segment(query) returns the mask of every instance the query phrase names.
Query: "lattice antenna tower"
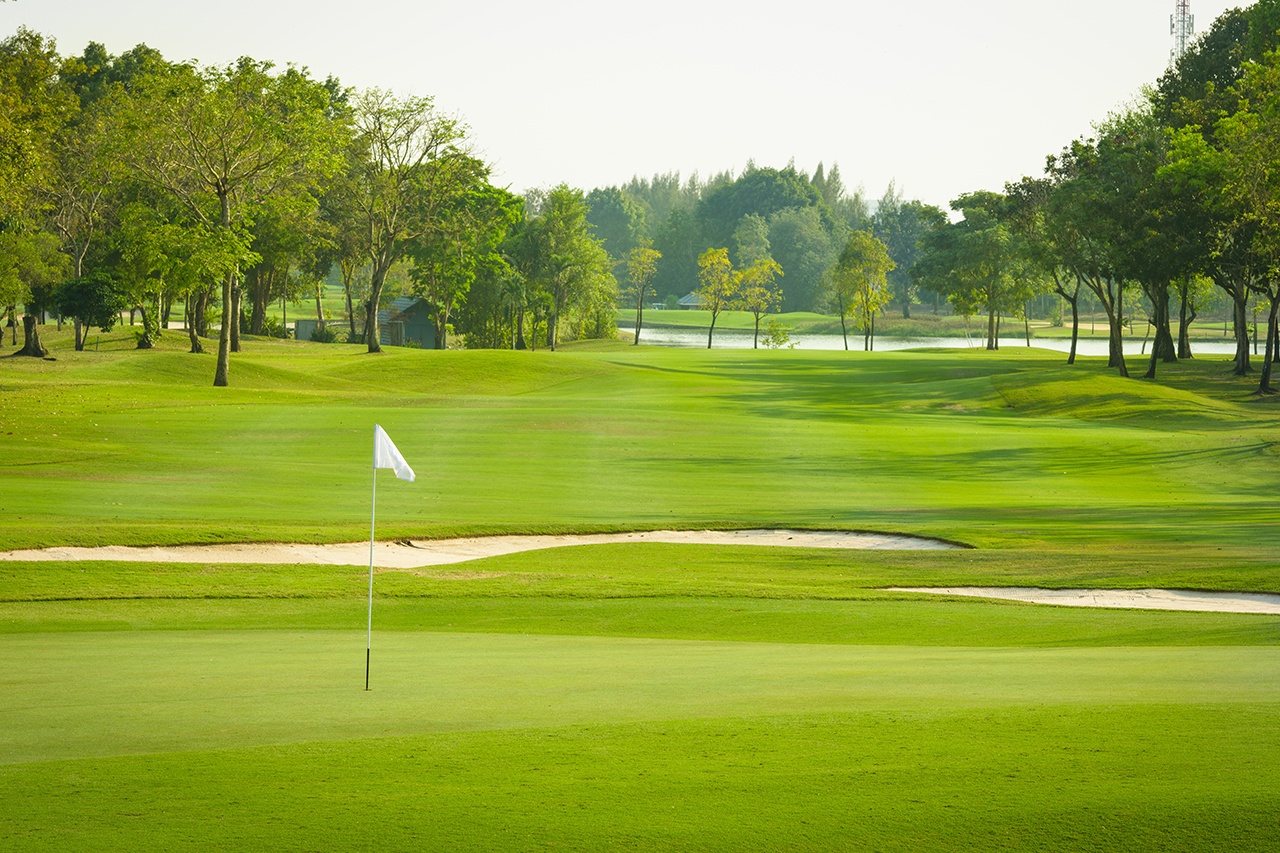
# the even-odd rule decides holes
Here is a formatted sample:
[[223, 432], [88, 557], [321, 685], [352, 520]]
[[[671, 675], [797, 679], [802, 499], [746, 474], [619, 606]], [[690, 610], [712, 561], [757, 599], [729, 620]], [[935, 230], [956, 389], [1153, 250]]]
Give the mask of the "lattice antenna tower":
[[1175, 12], [1170, 18], [1171, 34], [1173, 38], [1173, 45], [1170, 56], [1170, 64], [1173, 65], [1187, 50], [1195, 36], [1194, 17], [1190, 11], [1190, 0], [1177, 0]]

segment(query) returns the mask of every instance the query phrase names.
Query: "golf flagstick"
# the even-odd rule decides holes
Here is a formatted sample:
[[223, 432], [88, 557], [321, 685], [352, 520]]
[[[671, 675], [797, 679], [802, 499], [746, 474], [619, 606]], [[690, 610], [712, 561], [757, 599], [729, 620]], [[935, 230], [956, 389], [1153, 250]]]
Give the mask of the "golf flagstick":
[[374, 549], [376, 525], [376, 494], [377, 472], [378, 468], [393, 468], [397, 478], [413, 482], [415, 478], [415, 474], [384, 430], [375, 423], [372, 477], [371, 516], [371, 528], [369, 558], [369, 580], [365, 691], [369, 690], [371, 654], [371, 643], [374, 563]]

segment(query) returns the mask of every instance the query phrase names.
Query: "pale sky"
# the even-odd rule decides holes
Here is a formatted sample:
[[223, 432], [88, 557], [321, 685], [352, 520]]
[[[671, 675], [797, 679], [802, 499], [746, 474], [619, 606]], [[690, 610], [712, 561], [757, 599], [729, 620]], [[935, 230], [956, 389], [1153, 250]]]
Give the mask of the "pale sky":
[[[877, 199], [892, 178], [907, 195], [940, 205], [970, 189], [1001, 189], [1005, 181], [1041, 172], [1045, 159], [1157, 79], [1167, 66], [1174, 0], [896, 0], [831, 3], [801, 0], [766, 5], [714, 0], [648, 0], [644, 3], [393, 0], [286, 2], [282, 0], [11, 0], [0, 4], [0, 36], [23, 25], [55, 38], [62, 54], [79, 54], [89, 41], [100, 41], [115, 55], [143, 41], [171, 59], [221, 65], [243, 55], [306, 66], [319, 78], [333, 73], [348, 85], [434, 96], [441, 107], [464, 118], [479, 151], [495, 166], [495, 182], [519, 190], [565, 183], [586, 189], [625, 182], [634, 174], [738, 171], [749, 161], [782, 168], [791, 158], [803, 170], [838, 161], [845, 182]], [[1199, 34], [1225, 9], [1251, 3], [1190, 1]]]

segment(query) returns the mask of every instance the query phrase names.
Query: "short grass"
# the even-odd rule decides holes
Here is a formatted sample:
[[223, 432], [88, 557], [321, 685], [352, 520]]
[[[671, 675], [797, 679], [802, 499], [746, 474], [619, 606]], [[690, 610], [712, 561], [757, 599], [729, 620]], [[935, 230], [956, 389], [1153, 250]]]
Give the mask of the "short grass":
[[1094, 359], [1067, 369], [1057, 354], [693, 352], [596, 345], [549, 353], [424, 352], [247, 340], [228, 389], [211, 389], [212, 358], [185, 355], [180, 339], [138, 354], [121, 333], [78, 355], [54, 332], [52, 362], [0, 359], [0, 546], [355, 539], [368, 535], [370, 424], [382, 422], [418, 472], [418, 483], [379, 478], [379, 535], [774, 526], [909, 531], [977, 546], [952, 552], [865, 552], [646, 544], [562, 548], [376, 576], [372, 691], [363, 691], [366, 567], [95, 563], [0, 562], [0, 850], [596, 850], [1275, 850], [1280, 842], [1273, 795], [1280, 778], [1280, 617], [1056, 608], [886, 592], [888, 585], [1158, 586], [1280, 592], [1275, 408], [1211, 360], [1168, 368], [1159, 384], [1115, 379]]

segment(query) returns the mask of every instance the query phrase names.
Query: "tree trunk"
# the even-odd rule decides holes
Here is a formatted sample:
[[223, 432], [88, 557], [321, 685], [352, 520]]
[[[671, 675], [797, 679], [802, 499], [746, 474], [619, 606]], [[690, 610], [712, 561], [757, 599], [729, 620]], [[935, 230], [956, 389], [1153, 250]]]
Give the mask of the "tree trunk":
[[1121, 377], [1128, 378], [1129, 374], [1123, 351], [1123, 298], [1122, 289], [1117, 292], [1114, 305], [1104, 302], [1104, 307], [1108, 315], [1109, 335], [1109, 367], [1117, 368]]
[[1070, 348], [1067, 364], [1072, 366], [1076, 358], [1079, 329], [1080, 321], [1079, 322], [1078, 295], [1076, 298], [1066, 299], [1071, 307], [1072, 317], [1072, 330]]
[[231, 296], [234, 273], [229, 272], [223, 282], [221, 288], [222, 310], [222, 318], [220, 326], [218, 351], [214, 382], [214, 387], [224, 387], [228, 385], [229, 369], [229, 357], [231, 349], [231, 327], [233, 323], [232, 300]]
[[195, 329], [194, 323], [187, 322], [187, 328], [191, 347], [189, 351], [192, 354], [202, 354], [204, 350]]
[[524, 329], [525, 311], [521, 308], [517, 313], [515, 338], [513, 346], [514, 350], [522, 351], [528, 349], [524, 335]]
[[231, 317], [235, 321], [231, 323], [230, 342], [231, 352], [241, 352], [240, 339], [243, 324], [242, 309], [242, 303], [243, 289], [239, 277], [236, 277], [233, 282], [231, 291], [232, 309]]
[[1029, 349], [1031, 345], [1029, 327], [1029, 306], [1024, 303], [1024, 329], [1026, 344]]
[[987, 351], [993, 351], [997, 349], [996, 313], [994, 307], [988, 305], [988, 324], [986, 346]]
[[758, 338], [760, 318], [761, 314], [757, 313], [755, 315], [755, 323], [753, 341], [753, 349], [758, 349]]
[[907, 320], [911, 319], [910, 310], [910, 303], [909, 299], [904, 299], [902, 307], [903, 319]]
[[637, 287], [637, 311], [634, 332], [633, 345], [638, 345], [640, 338], [642, 327], [644, 294], [643, 289]]
[[1238, 376], [1244, 376], [1251, 372], [1249, 345], [1249, 337], [1247, 313], [1247, 293], [1233, 293], [1233, 323], [1236, 342], [1236, 354], [1233, 375]]
[[1276, 292], [1275, 286], [1268, 285], [1268, 292], [1269, 303], [1266, 350], [1257, 394], [1275, 394], [1275, 390], [1271, 385], [1271, 380], [1273, 361], [1275, 354], [1275, 341], [1277, 333], [1277, 314], [1280, 309], [1280, 293]]
[[712, 312], [711, 322], [708, 333], [708, 342], [707, 347], [710, 351], [712, 347], [712, 341], [715, 323], [717, 318], [718, 312]]
[[195, 294], [195, 309], [192, 324], [197, 335], [201, 337], [209, 337], [208, 315], [207, 310], [211, 287], [203, 287]]
[[1196, 317], [1196, 313], [1190, 307], [1188, 297], [1188, 281], [1180, 289], [1180, 323], [1177, 350], [1177, 359], [1189, 359], [1193, 358], [1189, 337], [1189, 329]]
[[377, 309], [385, 282], [386, 276], [390, 268], [391, 264], [383, 258], [379, 258], [373, 266], [371, 277], [369, 298], [365, 305], [366, 313], [365, 327], [364, 331], [368, 354], [381, 353], [380, 332], [378, 324]]
[[75, 351], [80, 352], [84, 351], [85, 341], [87, 337], [87, 328], [82, 323], [80, 317], [74, 318], [74, 347]]
[[23, 315], [24, 343], [23, 349], [17, 351], [14, 355], [41, 358], [47, 356], [47, 351], [42, 345], [39, 338], [37, 323], [37, 318], [33, 315], [28, 313]]
[[269, 285], [264, 285], [262, 270], [257, 270], [252, 273], [254, 283], [249, 287], [250, 303], [250, 312], [249, 333], [255, 335], [263, 335], [265, 327], [265, 315], [269, 291]]

